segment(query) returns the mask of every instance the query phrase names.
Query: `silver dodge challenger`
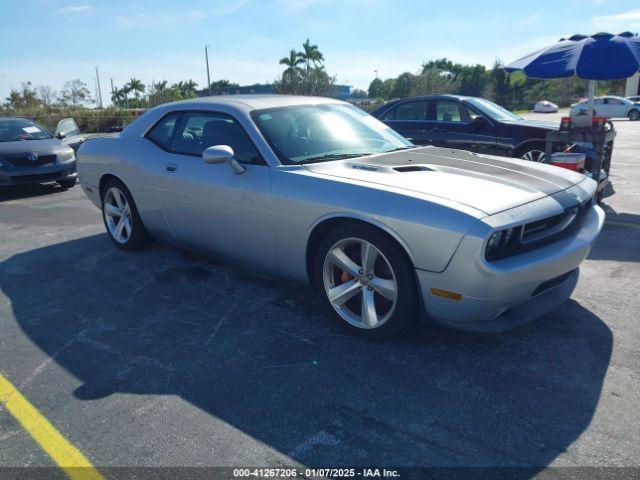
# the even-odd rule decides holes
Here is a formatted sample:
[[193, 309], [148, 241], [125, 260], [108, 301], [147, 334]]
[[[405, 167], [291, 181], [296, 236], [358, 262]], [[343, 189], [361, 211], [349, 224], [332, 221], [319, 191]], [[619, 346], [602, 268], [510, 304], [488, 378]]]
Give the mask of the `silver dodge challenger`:
[[428, 319], [467, 330], [500, 331], [539, 317], [567, 300], [578, 282], [578, 268], [604, 224], [604, 212], [595, 202], [596, 183], [583, 175], [548, 165], [436, 147], [416, 147], [372, 116], [346, 103], [326, 98], [267, 95], [200, 98], [163, 105], [150, 110], [115, 137], [89, 140], [79, 148], [79, 176], [85, 193], [102, 212], [106, 230], [116, 247], [127, 250], [142, 248], [154, 238], [309, 284], [319, 292], [332, 317], [353, 333], [374, 338], [388, 338], [418, 319]]

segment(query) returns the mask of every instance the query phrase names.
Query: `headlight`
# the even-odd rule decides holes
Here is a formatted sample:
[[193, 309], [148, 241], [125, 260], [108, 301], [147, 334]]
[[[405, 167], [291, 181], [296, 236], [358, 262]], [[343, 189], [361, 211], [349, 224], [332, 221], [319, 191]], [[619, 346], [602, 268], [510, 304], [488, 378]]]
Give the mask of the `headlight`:
[[494, 232], [489, 238], [486, 246], [485, 257], [489, 260], [493, 260], [502, 257], [504, 253], [508, 251], [512, 244], [514, 228], [511, 228]]
[[75, 157], [75, 152], [71, 149], [67, 151], [62, 152], [64, 153], [59, 154], [59, 159], [60, 161], [64, 161], [69, 160]]

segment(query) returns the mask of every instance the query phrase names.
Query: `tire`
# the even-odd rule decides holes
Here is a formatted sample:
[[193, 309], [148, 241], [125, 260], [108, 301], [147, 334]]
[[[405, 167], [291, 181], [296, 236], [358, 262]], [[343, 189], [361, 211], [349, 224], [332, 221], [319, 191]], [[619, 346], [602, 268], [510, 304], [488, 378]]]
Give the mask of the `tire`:
[[109, 181], [101, 188], [102, 208], [102, 214], [105, 227], [110, 238], [116, 247], [125, 250], [134, 250], [141, 249], [149, 245], [152, 238], [144, 226], [140, 218], [137, 208], [129, 191], [120, 180], [114, 179]]
[[531, 143], [520, 149], [519, 149], [514, 157], [530, 161], [541, 163], [546, 163], [546, 145], [542, 142], [538, 142], [534, 143]]
[[640, 111], [636, 109], [633, 109], [629, 111], [628, 116], [629, 120], [634, 121], [636, 121], [640, 119]]
[[[354, 224], [339, 227], [327, 234], [319, 246], [314, 263], [314, 280], [330, 317], [350, 333], [366, 338], [379, 340], [389, 338], [408, 328], [419, 315], [416, 309], [417, 299], [415, 276], [411, 263], [400, 247], [384, 233], [372, 227], [365, 225]], [[374, 262], [362, 262], [363, 248], [369, 255], [365, 257]], [[363, 305], [370, 307], [363, 311]]]
[[75, 186], [77, 181], [76, 178], [72, 178], [74, 179], [61, 180], [57, 182], [63, 189], [69, 189]]

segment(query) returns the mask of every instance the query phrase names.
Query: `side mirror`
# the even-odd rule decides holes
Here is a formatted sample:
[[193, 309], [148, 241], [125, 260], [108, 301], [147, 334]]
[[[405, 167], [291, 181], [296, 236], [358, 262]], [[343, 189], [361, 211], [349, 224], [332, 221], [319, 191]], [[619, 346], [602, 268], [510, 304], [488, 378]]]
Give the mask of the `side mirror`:
[[203, 157], [203, 161], [208, 164], [215, 164], [228, 163], [234, 173], [239, 174], [243, 173], [247, 170], [235, 159], [233, 149], [227, 145], [215, 145], [205, 149], [202, 155]]
[[66, 134], [63, 132], [57, 132], [55, 135], [55, 137], [61, 140], [66, 137]]
[[475, 117], [474, 117], [472, 121], [472, 124], [477, 128], [483, 127], [484, 126], [488, 123], [485, 117], [479, 115]]

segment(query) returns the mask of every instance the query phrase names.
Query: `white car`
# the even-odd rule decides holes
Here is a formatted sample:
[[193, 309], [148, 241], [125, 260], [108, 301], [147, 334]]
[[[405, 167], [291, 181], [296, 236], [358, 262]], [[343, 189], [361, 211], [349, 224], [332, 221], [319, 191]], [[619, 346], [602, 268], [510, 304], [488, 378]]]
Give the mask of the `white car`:
[[[634, 121], [640, 119], [640, 102], [634, 102], [626, 98], [617, 96], [603, 96], [594, 99], [594, 116], [613, 118], [622, 118], [626, 117]], [[586, 115], [588, 110], [588, 100], [583, 99], [571, 107], [571, 116]]]
[[558, 105], [546, 100], [539, 100], [534, 106], [534, 112], [541, 113], [554, 113], [558, 111]]

